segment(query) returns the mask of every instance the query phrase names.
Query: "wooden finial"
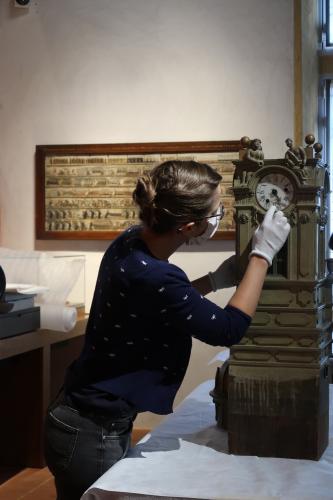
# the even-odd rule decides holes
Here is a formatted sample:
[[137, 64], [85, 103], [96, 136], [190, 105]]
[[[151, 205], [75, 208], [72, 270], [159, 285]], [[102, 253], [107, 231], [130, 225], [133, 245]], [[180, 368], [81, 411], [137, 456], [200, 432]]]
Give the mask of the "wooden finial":
[[315, 158], [321, 159], [322, 157], [321, 152], [323, 148], [322, 144], [318, 142], [313, 145], [313, 148], [316, 154], [315, 153]]
[[313, 145], [315, 141], [315, 137], [314, 135], [310, 133], [305, 136], [305, 143], [308, 145], [305, 147], [306, 157], [309, 159], [313, 159], [314, 155], [313, 153], [313, 149], [312, 145]]

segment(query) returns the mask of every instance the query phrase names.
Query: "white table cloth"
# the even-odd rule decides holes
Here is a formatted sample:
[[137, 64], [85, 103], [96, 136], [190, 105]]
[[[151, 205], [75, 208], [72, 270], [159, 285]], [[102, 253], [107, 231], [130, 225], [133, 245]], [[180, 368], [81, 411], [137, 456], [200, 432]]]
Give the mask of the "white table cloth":
[[[331, 424], [329, 446], [319, 461], [229, 455], [227, 451], [227, 433], [215, 426], [215, 408], [209, 393], [215, 383], [212, 379], [200, 385], [166, 419], [132, 449], [127, 457], [116, 464], [92, 485], [83, 496], [81, 500], [123, 500], [139, 498], [143, 495], [145, 499], [154, 497], [247, 500], [333, 500], [333, 433]], [[330, 411], [330, 423], [333, 417]]]

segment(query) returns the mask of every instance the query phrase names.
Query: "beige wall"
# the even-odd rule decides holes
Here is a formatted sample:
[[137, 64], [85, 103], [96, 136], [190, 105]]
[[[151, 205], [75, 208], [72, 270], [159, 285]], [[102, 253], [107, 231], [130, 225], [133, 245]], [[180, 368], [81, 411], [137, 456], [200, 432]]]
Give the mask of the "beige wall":
[[[28, 10], [10, 8], [10, 2], [0, 2], [0, 181], [1, 245], [21, 249], [41, 249], [84, 253], [86, 257], [86, 301], [89, 308], [98, 266], [107, 242], [36, 242], [34, 235], [34, 153], [36, 144], [176, 141], [238, 139], [244, 135], [261, 137], [266, 157], [278, 157], [284, 154], [284, 140], [294, 132], [293, 0], [135, 0], [33, 0]], [[212, 241], [196, 251], [183, 249], [175, 254], [172, 260], [179, 265], [193, 278], [214, 268], [235, 249], [233, 242]], [[216, 364], [207, 366], [207, 362], [219, 350], [196, 343], [189, 371], [178, 400], [202, 380], [214, 377]], [[228, 299], [230, 292], [211, 295], [212, 299], [223, 306]]]
[[319, 79], [319, 59], [318, 50], [319, 46], [318, 37], [318, 0], [302, 0], [302, 21], [301, 25], [302, 57], [301, 65], [302, 73], [302, 140], [309, 133], [313, 133], [318, 141], [318, 101]]

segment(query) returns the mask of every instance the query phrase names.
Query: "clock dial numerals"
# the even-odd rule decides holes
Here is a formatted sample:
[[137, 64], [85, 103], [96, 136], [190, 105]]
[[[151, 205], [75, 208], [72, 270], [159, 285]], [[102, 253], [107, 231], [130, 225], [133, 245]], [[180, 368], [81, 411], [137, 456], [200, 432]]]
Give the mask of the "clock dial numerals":
[[271, 205], [275, 205], [278, 209], [283, 210], [287, 208], [293, 200], [294, 194], [294, 189], [292, 184], [288, 178], [282, 174], [276, 173], [265, 175], [258, 183], [256, 189], [256, 198], [259, 205], [263, 208], [267, 210], [269, 209]]

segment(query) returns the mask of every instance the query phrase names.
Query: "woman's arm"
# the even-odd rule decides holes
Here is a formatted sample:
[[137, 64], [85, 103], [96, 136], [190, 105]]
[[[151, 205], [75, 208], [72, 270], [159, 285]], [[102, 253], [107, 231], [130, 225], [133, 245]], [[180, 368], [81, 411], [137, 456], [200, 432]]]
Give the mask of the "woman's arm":
[[[268, 267], [272, 264], [272, 261], [277, 252], [281, 249], [287, 238], [290, 230], [290, 226], [286, 218], [281, 211], [277, 211], [275, 206], [271, 206], [267, 212], [262, 223], [255, 232], [252, 239], [252, 250], [250, 254], [250, 259], [245, 273], [237, 289], [229, 302], [230, 305], [239, 309], [251, 317], [254, 315], [261, 293]], [[216, 271], [194, 281], [191, 284], [204, 294], [224, 288], [224, 280], [226, 286], [232, 286], [232, 274], [236, 273], [232, 270], [233, 262], [231, 257], [221, 265]]]
[[204, 296], [213, 291], [212, 288], [211, 282], [208, 275], [205, 275], [191, 282], [191, 285], [200, 293]]
[[[245, 313], [252, 317], [254, 315], [268, 268], [268, 262], [262, 257], [253, 255], [250, 260], [242, 280], [230, 300], [228, 304], [241, 310]], [[192, 286], [204, 296], [213, 291], [210, 279], [208, 275], [206, 275], [191, 282]]]
[[213, 291], [217, 291], [218, 289], [227, 288], [233, 287], [237, 285], [237, 281], [236, 272], [237, 266], [236, 257], [237, 256], [233, 255], [228, 258], [222, 262], [222, 263], [215, 272], [211, 272], [204, 276], [193, 281], [192, 284], [203, 296]]
[[268, 262], [262, 257], [253, 255], [250, 260], [245, 273], [238, 287], [228, 304], [239, 309], [253, 318], [258, 303], [264, 282], [268, 267]]

